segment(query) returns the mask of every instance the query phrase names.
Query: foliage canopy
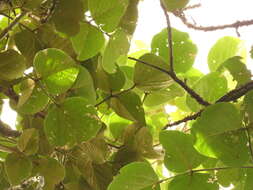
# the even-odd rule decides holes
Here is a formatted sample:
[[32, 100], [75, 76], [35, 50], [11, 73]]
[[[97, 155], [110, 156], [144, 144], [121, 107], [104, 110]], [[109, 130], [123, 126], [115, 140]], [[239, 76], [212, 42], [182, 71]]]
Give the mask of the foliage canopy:
[[[174, 14], [188, 26], [196, 29], [208, 31], [230, 27], [236, 28], [247, 25], [253, 24], [253, 21], [244, 21], [221, 26], [200, 27], [188, 22], [184, 15], [184, 11], [195, 6], [186, 7], [190, 0], [161, 0], [161, 7], [167, 22], [167, 27], [153, 37], [150, 50], [140, 50], [129, 54], [130, 42], [138, 20], [138, 0], [91, 0], [2, 0], [0, 4], [0, 13], [2, 17], [0, 21], [0, 107], [2, 108], [4, 99], [8, 99], [11, 107], [18, 113], [16, 131], [0, 120], [0, 189], [45, 190], [172, 190], [199, 189], [218, 190], [220, 186], [226, 187], [232, 184], [234, 190], [248, 190], [253, 188], [253, 153], [252, 149], [253, 105], [253, 83], [251, 79], [252, 73], [246, 68], [246, 58], [249, 52], [253, 55], [253, 50], [246, 49], [241, 38], [226, 36], [218, 40], [209, 51], [208, 62], [210, 73], [204, 74], [193, 66], [197, 52], [197, 48], [188, 33], [179, 30], [170, 25], [170, 14]], [[169, 114], [164, 109], [165, 105], [176, 106], [176, 111]], [[164, 166], [172, 177], [164, 177]]]

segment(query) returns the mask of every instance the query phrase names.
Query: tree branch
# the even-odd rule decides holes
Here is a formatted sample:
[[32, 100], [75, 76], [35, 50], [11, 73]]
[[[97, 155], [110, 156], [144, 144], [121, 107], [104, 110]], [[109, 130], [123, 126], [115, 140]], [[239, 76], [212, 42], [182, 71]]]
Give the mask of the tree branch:
[[0, 120], [0, 134], [4, 136], [5, 137], [19, 137], [21, 134], [22, 133], [16, 130], [12, 130], [10, 126], [7, 125], [7, 124]]
[[[245, 94], [251, 90], [253, 90], [253, 81], [251, 81], [238, 88], [232, 90], [217, 100], [215, 103], [222, 102], [227, 102], [234, 101], [245, 95]], [[182, 119], [166, 125], [165, 127], [164, 125], [164, 130], [170, 127], [181, 124], [181, 123], [196, 119], [198, 117], [202, 114], [201, 113], [203, 110], [200, 111], [192, 115], [186, 117]]]
[[210, 105], [211, 104], [206, 101], [185, 83], [176, 76], [174, 72], [168, 71], [162, 68], [156, 66], [149, 63], [132, 57], [128, 57], [128, 59], [133, 60], [140, 63], [144, 64], [160, 71], [166, 74], [170, 77], [178, 84], [193, 98], [200, 104], [206, 106]]
[[19, 22], [26, 14], [28, 12], [23, 11], [19, 16], [14, 19], [16, 20], [12, 20], [14, 21], [4, 29], [1, 31], [0, 36], [0, 40], [2, 40], [14, 26], [16, 26]]
[[249, 20], [239, 21], [233, 22], [235, 23], [221, 25], [213, 26], [203, 26], [194, 24], [189, 22], [184, 13], [181, 9], [180, 11], [174, 11], [173, 14], [180, 19], [183, 23], [184, 24], [189, 28], [196, 29], [194, 30], [206, 31], [204, 32], [211, 31], [222, 30], [228, 28], [233, 28], [238, 29], [239, 27], [250, 26], [248, 25], [253, 25], [253, 19]]

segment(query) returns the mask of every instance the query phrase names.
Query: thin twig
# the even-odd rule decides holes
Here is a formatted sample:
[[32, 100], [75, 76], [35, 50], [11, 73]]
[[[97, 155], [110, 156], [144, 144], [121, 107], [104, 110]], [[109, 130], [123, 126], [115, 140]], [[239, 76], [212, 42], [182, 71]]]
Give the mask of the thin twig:
[[16, 26], [19, 22], [27, 13], [28, 12], [23, 11], [25, 12], [22, 12], [19, 16], [14, 19], [12, 23], [9, 24], [11, 25], [8, 25], [5, 29], [4, 28], [0, 34], [0, 40], [2, 40], [14, 26]]
[[122, 94], [126, 93], [130, 91], [136, 87], [135, 83], [133, 86], [127, 89], [114, 94], [112, 94], [108, 96], [98, 103], [93, 106], [97, 107], [107, 101], [113, 97], [116, 97]]
[[233, 28], [237, 29], [241, 27], [252, 25], [253, 25], [253, 19], [249, 20], [239, 21], [233, 22], [235, 23], [221, 25], [215, 26], [203, 26], [194, 24], [189, 22], [184, 13], [185, 12], [179, 11], [174, 11], [173, 14], [181, 20], [188, 28], [192, 28], [193, 29], [207, 32], [208, 31], [212, 31], [221, 30], [229, 28]]
[[164, 3], [160, 2], [165, 16], [167, 25], [168, 41], [168, 46], [169, 44], [168, 50], [169, 56], [170, 60], [169, 58], [170, 70], [173, 74], [174, 72], [174, 61], [173, 50], [172, 35], [172, 31], [171, 24], [168, 12], [167, 13], [166, 7], [162, 4]]

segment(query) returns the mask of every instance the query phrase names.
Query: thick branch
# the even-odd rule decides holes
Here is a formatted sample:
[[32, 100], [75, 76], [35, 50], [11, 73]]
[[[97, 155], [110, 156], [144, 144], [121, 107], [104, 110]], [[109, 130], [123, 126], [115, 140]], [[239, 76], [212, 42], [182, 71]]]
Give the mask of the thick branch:
[[221, 25], [215, 26], [203, 26], [194, 24], [189, 22], [184, 13], [185, 12], [180, 11], [176, 11], [172, 13], [177, 17], [180, 18], [180, 19], [183, 23], [184, 24], [189, 28], [191, 28], [197, 30], [206, 31], [204, 32], [211, 31], [222, 30], [228, 28], [233, 28], [238, 29], [239, 27], [250, 26], [248, 25], [253, 25], [253, 19], [249, 20], [239, 21], [233, 22], [235, 23]]
[[[251, 81], [238, 88], [232, 90], [226, 94], [216, 101], [216, 103], [221, 102], [227, 102], [234, 101], [245, 95], [245, 94], [251, 90], [253, 90], [253, 81]], [[163, 129], [166, 129], [173, 126], [178, 125], [185, 122], [196, 119], [198, 117], [202, 114], [201, 113], [203, 110], [200, 111], [192, 115], [186, 117], [182, 119], [166, 125]]]
[[19, 131], [13, 130], [5, 123], [4, 122], [0, 120], [0, 134], [4, 136], [5, 137], [17, 137], [21, 135], [21, 133]]

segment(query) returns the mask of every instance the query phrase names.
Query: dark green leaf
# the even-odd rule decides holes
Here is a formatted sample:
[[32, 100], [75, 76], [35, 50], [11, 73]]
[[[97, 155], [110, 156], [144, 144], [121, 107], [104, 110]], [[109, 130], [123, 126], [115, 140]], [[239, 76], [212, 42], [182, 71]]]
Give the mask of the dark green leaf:
[[80, 29], [80, 25], [79, 23], [82, 19], [84, 14], [83, 9], [83, 5], [81, 0], [70, 1], [68, 0], [62, 0], [57, 3], [57, 8], [54, 12], [53, 17], [52, 15], [52, 20], [55, 26], [58, 31], [64, 33], [69, 36], [73, 36], [77, 34], [78, 33]]
[[[134, 70], [134, 82], [138, 88], [139, 88], [144, 91], [148, 91], [157, 90], [168, 87], [169, 86], [173, 83], [173, 81], [169, 76], [169, 75], [149, 66], [139, 62], [136, 62]], [[164, 62], [162, 58], [153, 54], [149, 53], [145, 54], [139, 58], [140, 60], [168, 71], [169, 71], [169, 65]]]
[[144, 112], [141, 101], [138, 95], [133, 92], [130, 92], [119, 95], [118, 97], [115, 97], [111, 98], [111, 106], [118, 115], [124, 118], [128, 119], [132, 121], [136, 121], [140, 123], [141, 125], [145, 125], [145, 117]]
[[25, 58], [16, 51], [11, 49], [10, 49], [0, 53], [0, 79], [3, 80], [11, 80], [16, 79], [22, 76], [26, 68], [26, 65]]
[[208, 174], [200, 174], [196, 173], [196, 174], [189, 175], [191, 174], [179, 176], [174, 178], [168, 185], [168, 190], [190, 190], [204, 190], [202, 189], [209, 190], [219, 190], [219, 187], [215, 180], [211, 178], [212, 177]]
[[8, 177], [9, 182], [13, 185], [17, 185], [21, 183], [22, 181], [26, 179], [31, 175], [32, 167], [32, 163], [28, 158], [23, 155], [21, 155], [16, 153], [12, 153], [8, 155], [5, 162], [5, 170]]
[[89, 103], [86, 99], [78, 97], [72, 97], [74, 98], [69, 98], [64, 101], [61, 105], [57, 106], [53, 106], [49, 111], [47, 116], [45, 120], [45, 124], [44, 129], [50, 143], [54, 145], [62, 146], [68, 144], [79, 143], [83, 141], [87, 141], [96, 135], [101, 126], [101, 124], [96, 114], [95, 108], [89, 104]]
[[24, 130], [22, 134], [19, 138], [18, 143], [18, 148], [19, 150], [27, 155], [31, 155], [36, 154], [39, 148], [39, 135], [38, 131], [34, 128], [31, 128], [29, 129]]

